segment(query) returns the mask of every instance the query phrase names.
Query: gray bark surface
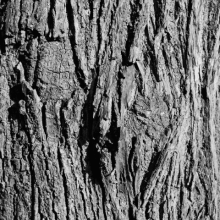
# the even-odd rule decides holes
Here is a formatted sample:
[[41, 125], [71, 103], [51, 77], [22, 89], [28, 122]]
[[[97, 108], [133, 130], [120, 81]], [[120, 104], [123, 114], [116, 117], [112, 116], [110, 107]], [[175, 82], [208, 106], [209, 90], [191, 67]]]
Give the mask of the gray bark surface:
[[220, 1], [213, 0], [49, 0], [0, 0], [0, 220], [220, 220], [219, 207], [220, 124], [219, 87], [220, 66], [219, 53], [220, 34], [219, 21]]

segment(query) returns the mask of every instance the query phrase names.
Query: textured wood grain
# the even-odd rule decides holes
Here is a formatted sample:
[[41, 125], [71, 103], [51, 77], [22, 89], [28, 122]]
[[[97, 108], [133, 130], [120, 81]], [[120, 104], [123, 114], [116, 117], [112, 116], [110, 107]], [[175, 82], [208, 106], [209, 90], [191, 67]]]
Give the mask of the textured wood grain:
[[0, 0], [0, 220], [156, 220], [220, 220], [219, 206], [220, 124], [219, 103], [220, 73], [219, 46], [220, 40], [219, 15], [220, 1], [214, 0], [83, 0]]

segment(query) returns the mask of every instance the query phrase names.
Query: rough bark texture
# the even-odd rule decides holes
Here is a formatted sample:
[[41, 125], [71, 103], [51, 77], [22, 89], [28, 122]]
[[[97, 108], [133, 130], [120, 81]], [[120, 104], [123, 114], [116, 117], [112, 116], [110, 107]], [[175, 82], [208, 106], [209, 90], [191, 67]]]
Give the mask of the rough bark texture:
[[219, 209], [220, 204], [219, 197], [220, 130], [219, 81], [220, 72], [219, 51], [220, 36], [219, 17], [220, 1], [215, 0], [51, 0], [0, 0], [0, 7], [0, 198], [0, 220], [7, 220], [165, 220], [220, 220]]

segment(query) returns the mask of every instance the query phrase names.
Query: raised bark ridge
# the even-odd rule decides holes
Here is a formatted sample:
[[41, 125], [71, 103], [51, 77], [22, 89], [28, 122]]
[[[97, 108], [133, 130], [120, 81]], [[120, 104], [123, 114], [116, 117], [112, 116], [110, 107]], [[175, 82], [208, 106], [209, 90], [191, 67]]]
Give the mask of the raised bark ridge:
[[220, 219], [219, 210], [219, 135], [220, 131], [219, 104], [219, 41], [220, 37], [219, 20], [219, 1], [187, 0], [127, 0], [7, 0], [0, 0], [0, 7], [0, 198], [0, 220], [18, 220], [87, 220], [143, 220], [147, 219], [158, 220], [197, 219], [216, 220]]

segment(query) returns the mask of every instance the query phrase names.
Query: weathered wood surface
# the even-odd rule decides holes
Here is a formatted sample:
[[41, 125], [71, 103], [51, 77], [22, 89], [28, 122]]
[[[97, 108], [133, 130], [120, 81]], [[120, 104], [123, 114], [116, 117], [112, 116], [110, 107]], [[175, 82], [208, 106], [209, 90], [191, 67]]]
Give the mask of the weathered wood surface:
[[219, 220], [219, 189], [220, 133], [219, 78], [220, 74], [219, 49], [220, 36], [219, 17], [220, 1], [214, 0], [50, 0], [0, 0], [0, 192], [0, 220], [163, 220]]

